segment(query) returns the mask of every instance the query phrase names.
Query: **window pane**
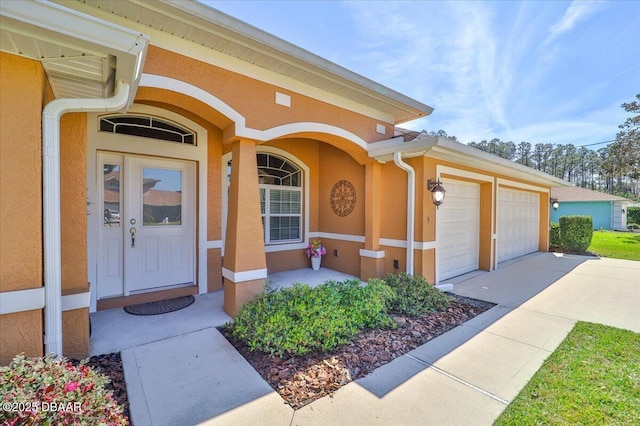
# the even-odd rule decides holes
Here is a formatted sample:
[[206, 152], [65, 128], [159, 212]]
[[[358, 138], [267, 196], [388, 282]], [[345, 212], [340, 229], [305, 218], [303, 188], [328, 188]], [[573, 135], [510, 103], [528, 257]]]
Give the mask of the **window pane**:
[[291, 217], [271, 216], [269, 221], [270, 223], [270, 236], [271, 242], [289, 240], [300, 240], [300, 217]]
[[287, 190], [273, 189], [270, 189], [270, 213], [275, 214], [301, 214], [301, 192], [296, 190]]
[[264, 188], [260, 188], [259, 193], [260, 191], [260, 198], [261, 214], [265, 215], [266, 207], [265, 205], [266, 201], [266, 189]]
[[143, 189], [143, 226], [156, 226], [181, 225], [182, 189], [182, 172], [178, 170], [173, 170], [149, 168], [144, 168], [142, 185]]
[[103, 187], [103, 202], [104, 220], [103, 222], [105, 227], [120, 227], [120, 165], [110, 164], [104, 164], [103, 169], [104, 182]]

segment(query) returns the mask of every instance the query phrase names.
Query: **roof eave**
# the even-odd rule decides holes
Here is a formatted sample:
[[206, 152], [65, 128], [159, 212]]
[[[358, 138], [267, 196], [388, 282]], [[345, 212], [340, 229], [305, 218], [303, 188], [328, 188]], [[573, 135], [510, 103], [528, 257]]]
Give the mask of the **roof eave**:
[[[17, 2], [3, 2], [0, 10], [2, 29], [19, 33], [34, 40], [40, 40], [79, 50], [86, 53], [104, 57], [113, 56], [116, 60], [115, 72], [112, 79], [127, 82], [131, 87], [128, 105], [133, 102], [140, 78], [149, 40], [147, 36], [131, 30], [77, 11], [49, 2]], [[34, 57], [33, 59], [40, 60], [41, 58]]]
[[394, 152], [402, 152], [404, 158], [424, 156], [455, 162], [462, 165], [482, 170], [487, 170], [489, 165], [492, 172], [500, 173], [531, 182], [551, 187], [564, 186], [571, 186], [572, 184], [561, 179], [520, 164], [485, 152], [453, 140], [449, 138], [424, 136], [404, 143], [402, 137], [397, 137], [387, 140], [369, 144], [368, 149], [369, 156], [381, 162], [392, 161]]
[[365, 77], [295, 45], [206, 5], [195, 1], [160, 0], [155, 4], [155, 8], [170, 14], [181, 13], [182, 17], [196, 22], [205, 21], [207, 28], [212, 31], [217, 30], [218, 35], [234, 41], [250, 48], [260, 51], [268, 50], [271, 56], [277, 56], [282, 60], [345, 86], [352, 90], [358, 91], [379, 101], [388, 104], [394, 111], [395, 125], [430, 115], [434, 108]]

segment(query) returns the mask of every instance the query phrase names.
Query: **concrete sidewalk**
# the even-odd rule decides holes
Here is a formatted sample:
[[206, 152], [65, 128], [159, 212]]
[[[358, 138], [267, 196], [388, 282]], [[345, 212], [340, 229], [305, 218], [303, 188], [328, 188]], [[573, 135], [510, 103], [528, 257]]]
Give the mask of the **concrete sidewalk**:
[[189, 425], [198, 423], [232, 425], [333, 425], [372, 424], [376, 425], [475, 424], [491, 424], [565, 337], [577, 320], [596, 322], [640, 332], [640, 262], [540, 253], [504, 265], [492, 273], [474, 273], [453, 281], [455, 293], [497, 303], [495, 307], [468, 322], [378, 369], [369, 376], [346, 385], [330, 397], [322, 398], [297, 411], [292, 410], [214, 328], [210, 328], [128, 349], [122, 352], [133, 421], [135, 425]]

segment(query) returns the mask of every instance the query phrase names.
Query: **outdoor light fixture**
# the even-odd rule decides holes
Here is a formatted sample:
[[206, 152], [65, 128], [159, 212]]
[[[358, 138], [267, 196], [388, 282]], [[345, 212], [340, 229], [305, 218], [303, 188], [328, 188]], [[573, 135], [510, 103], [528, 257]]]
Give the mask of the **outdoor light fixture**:
[[431, 190], [433, 202], [436, 206], [436, 207], [442, 204], [444, 200], [446, 191], [439, 179], [438, 178], [437, 182], [433, 179], [428, 179], [428, 188], [430, 192]]
[[557, 198], [551, 198], [551, 203], [554, 210], [557, 210], [559, 206], [559, 202]]

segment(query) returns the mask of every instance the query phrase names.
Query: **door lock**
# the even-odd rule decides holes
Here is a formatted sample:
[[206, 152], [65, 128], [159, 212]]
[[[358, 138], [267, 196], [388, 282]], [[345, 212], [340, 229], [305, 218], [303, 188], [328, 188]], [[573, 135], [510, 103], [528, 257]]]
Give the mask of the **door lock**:
[[135, 248], [135, 239], [136, 229], [135, 227], [131, 227], [130, 229], [131, 239], [131, 247], [134, 248]]

